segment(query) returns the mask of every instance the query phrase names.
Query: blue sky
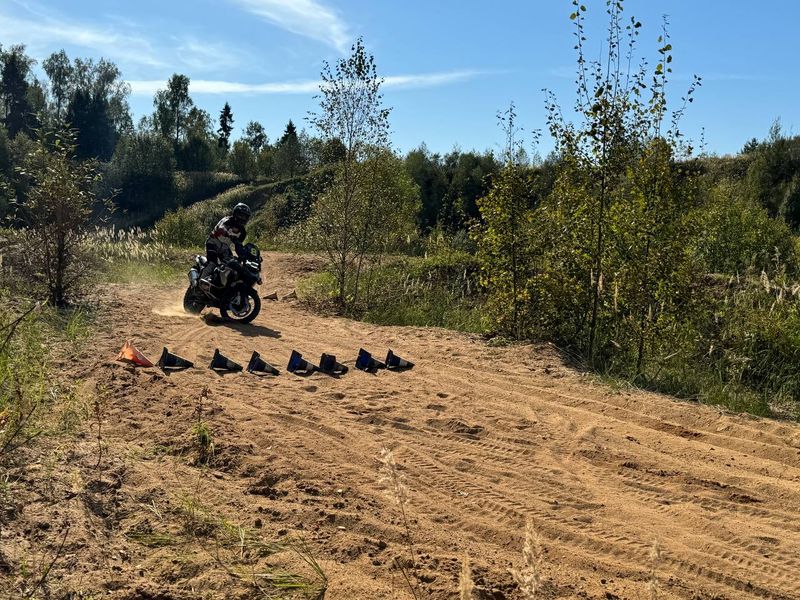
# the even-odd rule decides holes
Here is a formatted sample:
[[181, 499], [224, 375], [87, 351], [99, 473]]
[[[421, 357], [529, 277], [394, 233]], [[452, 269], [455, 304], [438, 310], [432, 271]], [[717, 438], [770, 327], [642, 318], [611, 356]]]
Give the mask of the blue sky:
[[[391, 118], [394, 145], [403, 152], [425, 142], [432, 151], [497, 148], [501, 138], [494, 114], [513, 100], [517, 104], [520, 121], [526, 130], [545, 129], [542, 88], [552, 89], [567, 107], [572, 104], [574, 59], [570, 0], [400, 0], [83, 0], [77, 3], [51, 0], [0, 0], [0, 43], [26, 43], [32, 56], [40, 60], [61, 47], [73, 56], [106, 57], [115, 61], [134, 88], [130, 103], [136, 119], [152, 110], [152, 94], [175, 71], [191, 77], [194, 102], [217, 117], [225, 100], [231, 103], [237, 128], [252, 119], [261, 121], [274, 141], [290, 118], [303, 127], [307, 111], [315, 109], [314, 90], [322, 63], [342, 57], [355, 37], [362, 35], [386, 80], [385, 101], [393, 110]], [[773, 120], [780, 116], [785, 130], [796, 133], [800, 128], [800, 68], [796, 43], [800, 18], [800, 3], [790, 0], [626, 0], [626, 11], [644, 23], [639, 50], [654, 55], [662, 14], [670, 15], [675, 71], [671, 88], [677, 101], [695, 72], [705, 80], [683, 122], [685, 131], [698, 141], [702, 129], [708, 151], [720, 154], [736, 152], [751, 137], [763, 138]], [[604, 0], [583, 0], [589, 9], [590, 51], [599, 55], [603, 34]], [[540, 148], [546, 152], [550, 144], [545, 135]]]

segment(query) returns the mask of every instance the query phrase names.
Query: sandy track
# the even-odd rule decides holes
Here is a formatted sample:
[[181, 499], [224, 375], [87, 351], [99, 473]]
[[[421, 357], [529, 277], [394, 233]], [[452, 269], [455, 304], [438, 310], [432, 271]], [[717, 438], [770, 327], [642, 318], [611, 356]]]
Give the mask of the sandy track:
[[[800, 428], [793, 424], [724, 414], [717, 410], [646, 393], [608, 390], [562, 365], [554, 353], [537, 347], [489, 348], [477, 338], [441, 330], [384, 327], [313, 315], [294, 302], [265, 302], [262, 314], [251, 327], [234, 327], [179, 315], [180, 291], [134, 286], [111, 288], [106, 326], [96, 342], [96, 358], [83, 361], [117, 393], [109, 416], [111, 436], [140, 451], [169, 441], [190, 418], [199, 389], [208, 386], [221, 467], [209, 493], [216, 503], [246, 521], [271, 510], [282, 516], [264, 528], [308, 531], [332, 580], [328, 598], [404, 597], [387, 557], [402, 553], [403, 539], [398, 512], [377, 484], [378, 456], [382, 444], [392, 447], [410, 488], [414, 539], [426, 588], [436, 599], [456, 596], [458, 561], [467, 550], [486, 598], [516, 597], [507, 568], [518, 565], [526, 519], [533, 518], [545, 549], [545, 598], [644, 598], [650, 565], [648, 554], [656, 537], [665, 551], [659, 574], [664, 598], [800, 598]], [[411, 372], [370, 375], [353, 370], [338, 380], [321, 374], [303, 378], [284, 373], [290, 350], [299, 349], [309, 361], [331, 352], [351, 366], [360, 345], [379, 355], [389, 347], [418, 365]], [[166, 377], [152, 370], [131, 373], [107, 360], [128, 336], [155, 359], [163, 344], [202, 367]], [[204, 368], [215, 348], [243, 363], [254, 349], [282, 370], [280, 378], [260, 379], [243, 373], [221, 377]], [[266, 263], [268, 282], [261, 291], [287, 293], [299, 271], [292, 257], [270, 254]], [[133, 467], [135, 484], [146, 490], [180, 477], [164, 463]], [[253, 495], [252, 489], [264, 481], [285, 495]], [[374, 541], [388, 543], [388, 549], [374, 548]]]

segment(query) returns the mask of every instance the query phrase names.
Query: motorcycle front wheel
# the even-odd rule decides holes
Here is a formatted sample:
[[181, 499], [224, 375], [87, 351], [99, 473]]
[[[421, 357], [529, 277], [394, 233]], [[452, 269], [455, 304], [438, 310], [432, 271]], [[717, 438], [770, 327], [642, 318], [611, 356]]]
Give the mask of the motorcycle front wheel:
[[240, 323], [249, 323], [257, 317], [260, 311], [261, 305], [260, 299], [256, 290], [252, 288], [248, 288], [245, 290], [240, 291], [241, 297], [241, 302], [238, 306], [233, 303], [237, 300], [236, 295], [233, 300], [225, 306], [220, 308], [220, 314], [225, 319]]
[[185, 312], [195, 315], [200, 314], [207, 304], [205, 302], [195, 288], [189, 286], [183, 298], [183, 305]]

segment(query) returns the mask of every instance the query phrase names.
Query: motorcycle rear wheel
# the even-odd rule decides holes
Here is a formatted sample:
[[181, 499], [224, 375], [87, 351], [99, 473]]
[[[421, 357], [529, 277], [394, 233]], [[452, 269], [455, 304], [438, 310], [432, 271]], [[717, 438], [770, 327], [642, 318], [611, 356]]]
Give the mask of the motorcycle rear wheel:
[[241, 293], [245, 296], [243, 299], [246, 304], [245, 310], [237, 311], [230, 310], [228, 306], [220, 308], [220, 313], [223, 319], [230, 320], [239, 323], [249, 323], [257, 317], [261, 308], [261, 301], [256, 290], [252, 288], [248, 288]]
[[186, 291], [183, 300], [183, 308], [188, 314], [199, 315], [206, 306], [205, 302], [193, 287], [189, 286]]

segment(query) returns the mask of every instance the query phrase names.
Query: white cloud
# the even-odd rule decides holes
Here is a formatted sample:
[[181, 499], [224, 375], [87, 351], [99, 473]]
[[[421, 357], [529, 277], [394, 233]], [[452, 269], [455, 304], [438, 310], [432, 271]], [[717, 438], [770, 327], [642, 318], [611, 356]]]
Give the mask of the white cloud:
[[50, 51], [61, 45], [69, 45], [93, 49], [107, 57], [132, 63], [153, 67], [166, 67], [165, 62], [159, 58], [149, 41], [140, 36], [120, 33], [111, 28], [96, 27], [38, 14], [34, 20], [3, 14], [0, 18], [0, 36], [5, 40], [12, 40], [16, 43], [23, 43], [33, 50], [42, 53]]
[[[320, 81], [316, 80], [309, 80], [263, 83], [255, 84], [215, 80], [192, 79], [190, 85], [190, 92], [194, 94], [244, 94], [248, 95], [275, 94], [313, 94], [319, 91]], [[466, 81], [486, 73], [475, 71], [454, 71], [449, 72], [425, 74], [390, 76], [384, 78], [383, 89], [406, 89], [434, 87]], [[158, 90], [166, 87], [166, 80], [135, 80], [129, 81], [133, 95], [152, 95]]]
[[452, 71], [440, 73], [410, 75], [390, 76], [385, 77], [383, 87], [388, 88], [396, 88], [403, 89], [416, 88], [435, 87], [469, 80], [488, 73], [477, 71]]
[[184, 37], [176, 41], [174, 52], [177, 61], [194, 71], [201, 72], [215, 71], [223, 69], [228, 69], [243, 64], [248, 64], [251, 59], [243, 52], [224, 43], [217, 43], [206, 40], [201, 41], [193, 37]]
[[230, 0], [249, 12], [270, 23], [293, 33], [317, 40], [333, 47], [342, 53], [346, 51], [350, 43], [351, 37], [346, 24], [335, 11], [316, 0]]
[[200, 40], [191, 35], [179, 35], [163, 37], [149, 37], [140, 32], [140, 26], [120, 16], [108, 16], [107, 24], [73, 21], [46, 7], [19, 0], [12, 0], [11, 4], [16, 5], [20, 10], [8, 13], [0, 0], [0, 39], [25, 44], [33, 54], [41, 56], [65, 46], [88, 49], [99, 55], [115, 60], [123, 67], [136, 66], [160, 71], [181, 68], [204, 72], [226, 69], [248, 61], [249, 57], [238, 48], [206, 39]]

